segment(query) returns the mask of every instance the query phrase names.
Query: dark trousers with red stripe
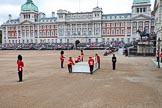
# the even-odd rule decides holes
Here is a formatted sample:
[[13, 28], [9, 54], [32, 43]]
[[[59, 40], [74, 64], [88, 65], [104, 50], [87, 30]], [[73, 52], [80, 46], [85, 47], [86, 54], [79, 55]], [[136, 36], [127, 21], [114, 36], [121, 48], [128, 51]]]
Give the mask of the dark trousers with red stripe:
[[100, 61], [98, 61], [98, 69], [100, 69]]
[[61, 68], [63, 68], [63, 65], [64, 61], [61, 61]]
[[113, 62], [112, 65], [114, 71], [116, 67], [116, 62]]
[[72, 73], [72, 65], [68, 65], [69, 74], [70, 73]]
[[90, 74], [93, 74], [93, 71], [94, 65], [92, 65], [88, 66], [90, 67]]
[[157, 58], [157, 63], [159, 61], [159, 57], [155, 57]]
[[23, 74], [22, 76], [23, 71], [19, 71], [19, 73], [18, 71], [19, 81], [22, 81], [22, 78]]
[[82, 63], [83, 61], [83, 56], [81, 59]]

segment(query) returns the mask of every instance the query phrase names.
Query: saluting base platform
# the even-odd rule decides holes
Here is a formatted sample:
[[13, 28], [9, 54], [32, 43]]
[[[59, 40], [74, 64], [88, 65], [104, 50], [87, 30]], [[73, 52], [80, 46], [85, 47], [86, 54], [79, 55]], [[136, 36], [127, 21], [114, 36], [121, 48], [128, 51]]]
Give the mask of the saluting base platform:
[[[74, 63], [76, 64], [72, 66], [72, 72], [75, 73], [90, 73], [90, 69], [88, 63], [88, 61], [84, 62], [82, 62]], [[94, 67], [93, 72], [97, 70], [98, 68], [98, 64], [96, 60], [94, 58]]]

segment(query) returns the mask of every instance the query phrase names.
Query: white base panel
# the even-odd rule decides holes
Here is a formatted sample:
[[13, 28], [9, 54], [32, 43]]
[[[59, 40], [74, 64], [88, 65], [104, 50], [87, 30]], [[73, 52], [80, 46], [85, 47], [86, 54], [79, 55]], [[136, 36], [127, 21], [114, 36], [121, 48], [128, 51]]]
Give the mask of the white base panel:
[[[81, 62], [77, 63], [74, 63], [76, 64], [72, 66], [72, 72], [77, 73], [75, 72], [82, 73], [90, 73], [90, 69], [88, 63], [89, 62]], [[97, 70], [98, 68], [98, 64], [95, 60], [93, 72]]]

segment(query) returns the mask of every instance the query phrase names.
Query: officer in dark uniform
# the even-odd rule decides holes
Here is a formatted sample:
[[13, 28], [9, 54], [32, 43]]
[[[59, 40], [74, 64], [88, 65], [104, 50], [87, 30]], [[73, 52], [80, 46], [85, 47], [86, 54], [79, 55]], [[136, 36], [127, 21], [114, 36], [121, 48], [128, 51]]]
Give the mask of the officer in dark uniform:
[[115, 70], [116, 64], [117, 58], [116, 60], [115, 54], [113, 54], [112, 61], [113, 70]]
[[128, 56], [128, 50], [129, 49], [125, 48], [125, 56]]
[[161, 64], [162, 62], [162, 48], [161, 50], [160, 56], [161, 60]]

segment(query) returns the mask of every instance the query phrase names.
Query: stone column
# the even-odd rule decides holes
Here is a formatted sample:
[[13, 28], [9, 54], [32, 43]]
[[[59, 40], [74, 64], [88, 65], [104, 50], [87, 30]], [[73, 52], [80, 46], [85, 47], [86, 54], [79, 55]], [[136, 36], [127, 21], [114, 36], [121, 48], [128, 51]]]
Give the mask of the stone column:
[[28, 26], [24, 26], [25, 30], [24, 28], [25, 34], [24, 33], [25, 37], [24, 35], [25, 40], [24, 38], [24, 43], [27, 43], [27, 35], [26, 37], [27, 32], [26, 34], [27, 30], [26, 27]]
[[145, 24], [144, 21], [142, 21], [143, 25], [143, 30], [142, 30], [143, 32], [145, 28]]
[[86, 36], [88, 36], [88, 29], [89, 31], [88, 26], [88, 22], [87, 24], [87, 28], [86, 26], [87, 29]]
[[[127, 28], [128, 26], [126, 21], [125, 24], [125, 29], [124, 27], [125, 34], [124, 39], [127, 39], [127, 34], [128, 36], [127, 32], [128, 34]], [[125, 43], [125, 40], [124, 41]]]
[[33, 25], [33, 33], [32, 40], [33, 38], [33, 43], [35, 43], [35, 36], [36, 38], [35, 33], [35, 25]]
[[6, 42], [4, 41], [6, 43], [8, 43], [8, 32], [7, 34], [8, 30], [6, 25], [5, 28], [6, 26], [5, 31], [7, 31], [3, 33], [6, 35], [3, 36], [2, 34], [2, 41], [5, 37]]
[[151, 20], [149, 20], [149, 29], [148, 27], [149, 30], [149, 34], [151, 31]]
[[70, 24], [70, 35], [72, 36], [73, 35], [72, 32], [72, 24]]
[[75, 24], [76, 26], [75, 30], [76, 28], [76, 37], [78, 35], [77, 30], [77, 23]]
[[17, 34], [16, 39], [18, 44], [19, 43], [19, 39], [18, 36], [19, 38], [18, 26], [17, 24], [16, 29], [16, 36]]
[[3, 38], [7, 36], [4, 35], [4, 29], [2, 29], [2, 44], [4, 44], [6, 39]]
[[[133, 21], [129, 22], [131, 23], [131, 38], [133, 38]], [[127, 41], [128, 41], [128, 40], [127, 39]]]
[[138, 31], [139, 27], [139, 21], [135, 22], [137, 23], [137, 27], [136, 27]]
[[81, 22], [81, 29], [80, 34], [82, 37], [83, 33], [82, 34], [83, 31], [82, 25], [83, 25]]
[[29, 34], [28, 40], [29, 38], [29, 43], [31, 43], [31, 37], [30, 32], [31, 34], [31, 27], [33, 27], [29, 25], [28, 28], [29, 28], [28, 33], [29, 33], [28, 36]]
[[[65, 30], [66, 32], [66, 25], [64, 23], [63, 28], [64, 32], [63, 30], [63, 35], [65, 38], [66, 35]], [[65, 40], [66, 40], [67, 39], [65, 39]]]
[[102, 35], [102, 23], [98, 23], [100, 24], [99, 28], [100, 26], [99, 30], [99, 34], [100, 36], [99, 37], [103, 36]]
[[6, 43], [9, 43], [8, 34], [8, 27], [6, 25]]
[[37, 39], [37, 43], [40, 43], [40, 38], [39, 40], [40, 34], [40, 27], [38, 23], [37, 28], [37, 38], [34, 39]]
[[94, 29], [95, 31], [94, 27], [95, 29], [95, 24], [93, 22], [92, 25], [92, 36], [94, 36]]
[[22, 34], [22, 26], [20, 24], [20, 42], [21, 44], [23, 39]]

